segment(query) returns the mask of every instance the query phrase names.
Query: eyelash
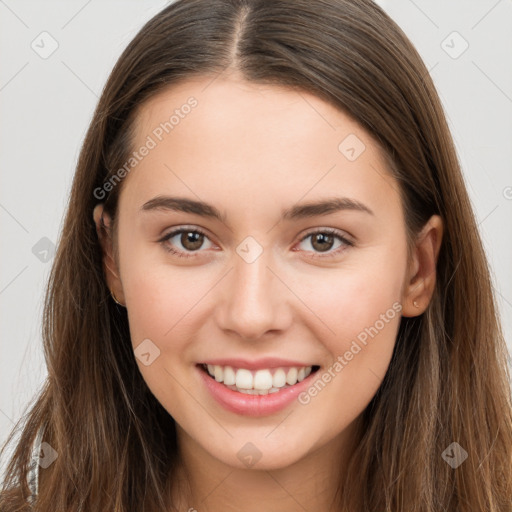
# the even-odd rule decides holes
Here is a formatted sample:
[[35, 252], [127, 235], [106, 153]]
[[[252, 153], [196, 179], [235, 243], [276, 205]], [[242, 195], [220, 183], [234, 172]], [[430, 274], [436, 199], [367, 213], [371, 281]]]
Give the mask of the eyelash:
[[[199, 228], [179, 228], [169, 233], [159, 240], [165, 250], [181, 258], [187, 258], [194, 257], [195, 253], [189, 254], [175, 250], [166, 243], [168, 240], [179, 234], [192, 232], [193, 233], [198, 233], [208, 238], [208, 235]], [[346, 247], [351, 247], [355, 244], [344, 237], [339, 231], [332, 228], [326, 228], [309, 232], [298, 242], [302, 242], [312, 235], [321, 234], [325, 234], [332, 235], [339, 239]], [[321, 253], [316, 253], [312, 258], [328, 258], [336, 256], [341, 251], [346, 249], [340, 246], [339, 248], [324, 255]]]

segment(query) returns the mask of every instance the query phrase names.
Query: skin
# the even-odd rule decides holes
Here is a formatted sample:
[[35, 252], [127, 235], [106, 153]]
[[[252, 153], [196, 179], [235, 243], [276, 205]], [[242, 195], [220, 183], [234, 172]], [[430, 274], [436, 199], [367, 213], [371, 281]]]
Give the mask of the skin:
[[[387, 171], [380, 149], [370, 135], [344, 113], [311, 94], [282, 87], [249, 83], [235, 74], [186, 81], [156, 95], [138, 110], [134, 148], [142, 146], [150, 132], [193, 95], [199, 103], [124, 179], [118, 210], [117, 259], [111, 237], [101, 228], [102, 205], [95, 207], [94, 218], [103, 248], [106, 280], [118, 301], [127, 307], [133, 348], [149, 337], [161, 353], [148, 367], [136, 360], [151, 391], [176, 421], [180, 453], [179, 480], [185, 487], [173, 490], [180, 510], [247, 511], [329, 510], [337, 484], [356, 441], [361, 414], [376, 393], [388, 369], [401, 316], [416, 316], [426, 310], [435, 286], [435, 268], [442, 237], [442, 221], [433, 215], [417, 238], [410, 261], [407, 256], [405, 223], [397, 183]], [[281, 412], [263, 417], [245, 417], [223, 409], [208, 394], [194, 365], [214, 357], [283, 357], [320, 365], [324, 373], [366, 327], [372, 326], [397, 302], [403, 307], [306, 406], [295, 401]], [[335, 196], [359, 200], [375, 213], [347, 210], [299, 220], [280, 221], [281, 211], [293, 205]], [[207, 201], [226, 214], [226, 222], [176, 211], [141, 211], [141, 206], [154, 197], [166, 194]], [[204, 230], [203, 245], [194, 251], [179, 235], [165, 242], [158, 241], [173, 228], [182, 226]], [[355, 245], [347, 246], [335, 237], [324, 253], [307, 233], [333, 227]], [[356, 134], [366, 149], [352, 162], [337, 147], [348, 134]], [[249, 234], [264, 250], [256, 260], [248, 264], [235, 250]], [[248, 441], [258, 448], [262, 459], [249, 468], [236, 455]], [[166, 251], [165, 245], [193, 255], [183, 259]]]

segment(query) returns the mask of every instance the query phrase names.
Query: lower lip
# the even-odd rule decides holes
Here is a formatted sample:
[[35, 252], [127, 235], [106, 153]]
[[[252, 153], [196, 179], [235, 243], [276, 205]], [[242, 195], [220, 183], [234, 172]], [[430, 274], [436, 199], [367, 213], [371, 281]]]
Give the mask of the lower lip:
[[243, 415], [257, 417], [270, 415], [282, 410], [292, 403], [302, 391], [304, 391], [310, 384], [312, 378], [318, 371], [312, 373], [302, 381], [294, 385], [281, 390], [281, 391], [264, 395], [250, 395], [228, 389], [224, 384], [218, 382], [203, 370], [200, 366], [196, 366], [206, 387], [216, 401], [226, 409], [232, 412]]

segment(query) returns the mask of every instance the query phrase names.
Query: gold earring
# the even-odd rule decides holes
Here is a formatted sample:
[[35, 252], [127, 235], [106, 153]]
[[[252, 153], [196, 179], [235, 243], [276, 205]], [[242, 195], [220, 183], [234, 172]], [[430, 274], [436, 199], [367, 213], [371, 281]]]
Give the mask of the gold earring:
[[413, 304], [416, 308], [419, 308], [419, 306], [416, 300], [415, 301], [414, 299]]
[[110, 292], [113, 299], [116, 303], [117, 304], [123, 307], [125, 306], [119, 302], [115, 296], [113, 291], [111, 290]]

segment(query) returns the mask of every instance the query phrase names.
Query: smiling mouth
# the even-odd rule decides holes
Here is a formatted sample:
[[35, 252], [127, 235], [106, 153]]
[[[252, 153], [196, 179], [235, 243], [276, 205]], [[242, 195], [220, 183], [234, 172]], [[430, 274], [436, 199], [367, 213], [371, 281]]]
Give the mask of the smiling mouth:
[[228, 366], [200, 364], [196, 365], [211, 378], [227, 387], [228, 389], [245, 394], [256, 395], [266, 395], [272, 393], [277, 393], [282, 390], [287, 388], [292, 387], [303, 380], [311, 374], [317, 372], [321, 366], [316, 365], [299, 367], [283, 367], [253, 370]]

